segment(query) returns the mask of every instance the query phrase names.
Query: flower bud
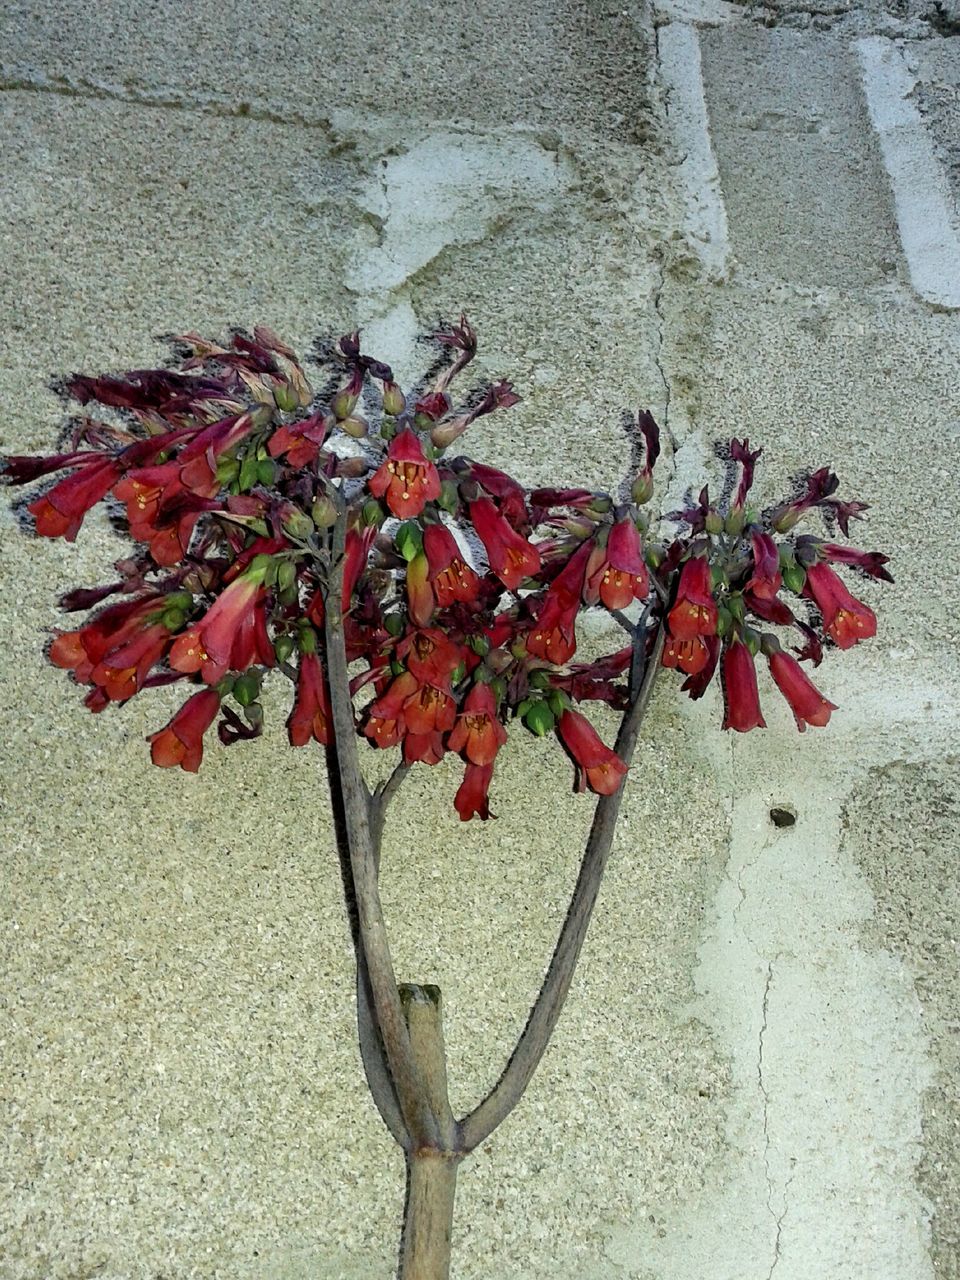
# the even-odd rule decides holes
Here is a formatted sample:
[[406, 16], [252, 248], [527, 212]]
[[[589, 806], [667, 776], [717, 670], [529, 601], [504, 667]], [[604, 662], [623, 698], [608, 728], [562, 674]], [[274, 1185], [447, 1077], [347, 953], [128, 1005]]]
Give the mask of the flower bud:
[[403, 629], [403, 620], [398, 613], [391, 613], [386, 616], [383, 621], [384, 628], [390, 636], [397, 637]]
[[395, 534], [395, 542], [398, 549], [406, 561], [411, 562], [423, 549], [423, 539], [421, 529], [415, 521], [407, 521], [399, 527]]
[[220, 485], [227, 487], [233, 484], [238, 478], [240, 471], [240, 463], [236, 458], [229, 456], [222, 456], [217, 460], [216, 478]]
[[371, 498], [364, 503], [361, 512], [363, 522], [367, 527], [374, 526], [379, 528], [386, 518], [386, 514], [380, 503], [375, 499]]
[[742, 509], [735, 508], [728, 513], [724, 525], [724, 529], [727, 534], [733, 536], [739, 535], [743, 530], [745, 524], [744, 515]]
[[250, 419], [253, 430], [257, 431], [262, 430], [272, 423], [274, 419], [274, 410], [272, 404], [259, 404], [250, 410]]
[[724, 522], [723, 518], [715, 508], [709, 508], [705, 517], [705, 529], [711, 535], [716, 536], [723, 532], [724, 528]]
[[161, 623], [171, 632], [177, 632], [186, 620], [187, 614], [185, 610], [175, 607], [171, 608], [167, 607], [161, 615]]
[[642, 505], [649, 501], [653, 494], [654, 489], [652, 477], [649, 473], [643, 472], [634, 480], [631, 490], [631, 498], [634, 503], [638, 505]]
[[337, 515], [336, 507], [331, 498], [325, 494], [320, 494], [311, 506], [311, 515], [313, 522], [318, 529], [323, 529], [331, 527], [336, 523]]
[[304, 540], [315, 532], [315, 523], [308, 515], [297, 508], [293, 508], [282, 520], [282, 527], [293, 539]]
[[317, 638], [316, 633], [311, 625], [303, 618], [299, 625], [299, 631], [297, 639], [300, 651], [304, 654], [311, 654], [316, 652], [317, 646]]
[[241, 491], [250, 490], [258, 481], [258, 461], [255, 452], [251, 451], [246, 454], [240, 466], [237, 483]]
[[548, 694], [547, 703], [549, 707], [557, 718], [572, 706], [570, 698], [558, 689], [554, 689]]
[[787, 589], [798, 595], [802, 592], [806, 579], [806, 571], [798, 564], [794, 562], [783, 568], [782, 573], [783, 582]]
[[550, 678], [547, 672], [541, 669], [537, 669], [530, 673], [529, 680], [529, 685], [531, 689], [544, 690], [550, 688], [551, 683]]
[[399, 416], [404, 410], [406, 403], [405, 398], [397, 383], [388, 381], [383, 384], [382, 400], [384, 413], [394, 417]]
[[296, 643], [294, 637], [289, 634], [284, 634], [277, 637], [274, 643], [275, 654], [278, 662], [283, 663], [289, 659], [296, 647]]
[[284, 588], [280, 589], [278, 595], [279, 603], [284, 606], [289, 606], [298, 603], [299, 599], [299, 590], [295, 583]]
[[479, 656], [484, 657], [490, 652], [490, 643], [488, 638], [482, 634], [473, 634], [468, 638], [467, 642], [472, 651]]
[[718, 606], [717, 627], [716, 634], [721, 637], [725, 636], [730, 632], [733, 622], [733, 617], [729, 609], [722, 605]]
[[359, 400], [359, 393], [352, 390], [350, 383], [342, 389], [334, 397], [331, 407], [336, 418], [341, 422], [351, 415]]
[[390, 441], [396, 436], [398, 428], [396, 423], [391, 420], [385, 420], [381, 423], [380, 430], [380, 437], [386, 441]]
[[539, 738], [554, 730], [556, 719], [554, 713], [545, 701], [536, 701], [529, 708], [523, 718], [523, 723]]
[[281, 561], [278, 567], [277, 578], [277, 584], [281, 591], [285, 591], [295, 584], [297, 576], [297, 567], [293, 561], [286, 559]]
[[175, 608], [181, 610], [187, 610], [192, 606], [193, 600], [192, 594], [188, 591], [183, 590], [170, 593], [164, 598], [164, 604], [167, 609]]
[[261, 677], [258, 671], [248, 671], [239, 677], [234, 684], [232, 692], [235, 699], [241, 706], [248, 707], [256, 701], [261, 689]]
[[363, 438], [368, 435], [369, 425], [366, 419], [359, 415], [353, 414], [339, 421], [339, 425], [342, 430], [352, 437], [358, 439]]
[[735, 593], [727, 597], [726, 606], [733, 618], [739, 622], [742, 622], [744, 615], [744, 604], [742, 595]]
[[438, 506], [452, 515], [459, 505], [459, 489], [455, 482], [446, 477], [441, 480], [441, 491], [439, 496], [436, 500]]
[[274, 387], [273, 398], [278, 408], [284, 412], [293, 412], [298, 406], [299, 398], [296, 389], [288, 383], [284, 382]]
[[750, 627], [744, 627], [742, 630], [742, 638], [751, 655], [755, 657], [759, 651], [761, 641], [759, 633]]

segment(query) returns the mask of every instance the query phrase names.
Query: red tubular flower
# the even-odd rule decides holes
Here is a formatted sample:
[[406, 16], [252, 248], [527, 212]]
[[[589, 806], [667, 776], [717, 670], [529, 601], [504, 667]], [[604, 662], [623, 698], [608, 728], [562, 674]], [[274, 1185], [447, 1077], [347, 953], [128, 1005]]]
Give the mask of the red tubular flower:
[[441, 733], [436, 730], [423, 734], [408, 732], [403, 739], [403, 757], [406, 763], [421, 762], [431, 766], [440, 762], [445, 753]]
[[807, 725], [823, 728], [829, 722], [831, 714], [837, 707], [823, 696], [810, 680], [795, 658], [780, 649], [769, 657], [770, 672], [779, 689], [790, 705], [800, 732], [804, 732]]
[[313, 738], [322, 745], [328, 745], [330, 738], [331, 712], [322, 665], [317, 653], [301, 653], [299, 665], [296, 697], [292, 711], [287, 722], [289, 740], [293, 746], [303, 746]]
[[668, 614], [669, 633], [679, 641], [716, 634], [718, 611], [712, 593], [710, 566], [705, 558], [697, 556], [685, 561], [681, 572], [675, 604]]
[[564, 745], [573, 757], [578, 771], [577, 790], [583, 791], [587, 785], [595, 792], [606, 795], [613, 794], [618, 788], [628, 768], [614, 751], [606, 747], [588, 719], [577, 711], [566, 709], [560, 716], [557, 725], [557, 731]]
[[639, 533], [633, 520], [625, 519], [615, 523], [610, 530], [605, 547], [595, 547], [587, 565], [583, 599], [588, 603], [595, 603], [598, 599], [609, 609], [623, 609], [635, 599], [644, 599], [649, 592], [649, 577], [642, 555]]
[[736, 640], [723, 653], [721, 672], [725, 701], [725, 715], [722, 728], [744, 733], [758, 727], [766, 727], [760, 708], [756, 672], [752, 655], [746, 644]]
[[74, 541], [87, 512], [102, 499], [115, 483], [119, 474], [118, 464], [114, 458], [91, 453], [87, 462], [28, 505], [27, 510], [34, 516], [37, 535], [48, 537], [63, 537], [68, 541]]
[[389, 446], [386, 460], [368, 481], [368, 488], [377, 498], [384, 497], [391, 512], [402, 520], [416, 516], [422, 512], [427, 501], [435, 499], [440, 495], [441, 487], [436, 465], [426, 459], [419, 437], [410, 429], [406, 428], [394, 437]]
[[500, 748], [507, 741], [507, 732], [497, 717], [496, 702], [490, 685], [483, 683], [475, 683], [468, 693], [457, 721], [447, 740], [447, 746], [451, 751], [462, 752], [468, 761], [476, 765], [486, 765], [491, 764]]
[[363, 732], [376, 746], [385, 748], [398, 744], [407, 730], [403, 717], [404, 705], [411, 697], [415, 697], [420, 687], [417, 677], [407, 670], [395, 677], [383, 695], [370, 704], [367, 710], [367, 719]]
[[456, 705], [451, 695], [445, 690], [429, 684], [423, 684], [404, 702], [402, 718], [408, 732], [416, 734], [441, 733], [453, 728], [456, 717]]
[[585, 540], [575, 551], [559, 574], [554, 579], [546, 593], [534, 626], [526, 638], [526, 645], [529, 653], [559, 665], [568, 662], [576, 650], [575, 623], [580, 607], [585, 575], [593, 549], [590, 540]]
[[702, 637], [696, 636], [686, 640], [677, 640], [674, 636], [667, 635], [661, 659], [663, 667], [677, 668], [690, 675], [694, 675], [702, 671], [708, 662], [709, 656], [708, 648]]
[[511, 590], [516, 590], [522, 580], [538, 572], [541, 562], [538, 550], [512, 528], [489, 499], [480, 498], [470, 503], [470, 517], [475, 529], [485, 548], [492, 572]]
[[745, 592], [750, 591], [756, 597], [762, 600], [773, 600], [781, 586], [782, 578], [779, 568], [779, 555], [776, 541], [768, 534], [753, 532], [751, 538], [754, 565], [753, 574], [744, 587]]
[[461, 820], [466, 821], [476, 816], [484, 820], [497, 816], [490, 813], [488, 801], [488, 792], [493, 772], [493, 764], [480, 765], [467, 762], [463, 780], [456, 794], [454, 803]]
[[250, 568], [233, 580], [221, 593], [200, 621], [179, 636], [172, 647], [169, 660], [172, 669], [186, 673], [199, 671], [207, 684], [216, 684], [229, 668], [244, 670], [257, 659], [265, 665], [273, 665], [275, 655], [266, 635], [263, 614], [265, 591], [263, 584], [265, 568]]
[[141, 688], [151, 668], [162, 657], [172, 640], [171, 632], [160, 620], [164, 605], [164, 596], [153, 594], [110, 606], [78, 631], [62, 633], [52, 643], [49, 654], [50, 660], [56, 666], [73, 671], [78, 683], [98, 685], [107, 701], [125, 701]]
[[429, 577], [438, 607], [444, 609], [456, 601], [469, 602], [476, 599], [479, 580], [477, 574], [463, 561], [457, 541], [445, 526], [438, 524], [431, 524], [424, 529], [423, 544], [429, 567]]
[[872, 637], [876, 634], [877, 626], [876, 616], [871, 609], [851, 595], [837, 574], [826, 564], [819, 562], [810, 566], [807, 571], [803, 595], [815, 602], [823, 617], [824, 629], [841, 649], [848, 649], [861, 640]]
[[203, 745], [203, 735], [215, 719], [220, 707], [220, 695], [212, 689], [205, 689], [193, 695], [174, 716], [165, 728], [149, 736], [147, 740], [151, 743], [151, 757], [154, 764], [164, 768], [179, 766], [188, 772], [197, 772], [202, 759]]

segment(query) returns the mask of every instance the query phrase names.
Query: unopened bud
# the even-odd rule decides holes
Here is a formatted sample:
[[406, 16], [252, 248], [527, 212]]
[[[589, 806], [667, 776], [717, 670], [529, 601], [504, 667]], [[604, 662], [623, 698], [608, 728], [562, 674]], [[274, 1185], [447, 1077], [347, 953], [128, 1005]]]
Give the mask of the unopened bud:
[[719, 606], [718, 609], [716, 634], [721, 637], [725, 636], [730, 632], [733, 621], [731, 611], [724, 606]]
[[237, 482], [241, 491], [250, 490], [258, 481], [258, 460], [254, 452], [249, 452], [244, 458], [240, 466]]
[[218, 459], [216, 473], [217, 481], [223, 486], [231, 486], [237, 479], [240, 472], [240, 464], [236, 458], [228, 456], [224, 456]]
[[713, 590], [728, 584], [728, 578], [726, 573], [722, 566], [718, 565], [712, 565], [710, 570], [711, 582], [711, 586]]
[[551, 683], [550, 678], [547, 672], [541, 669], [532, 671], [529, 677], [529, 685], [532, 689], [543, 690], [548, 689]]
[[705, 528], [708, 533], [714, 536], [721, 534], [724, 529], [724, 520], [720, 513], [714, 508], [710, 508], [705, 517]]
[[[451, 684], [455, 686], [462, 681], [466, 673], [466, 668], [465, 664], [462, 660], [451, 673], [450, 678]], [[491, 682], [492, 685], [497, 682]]]
[[781, 646], [777, 637], [771, 634], [764, 634], [761, 639], [760, 647], [763, 654], [769, 658], [781, 650]]
[[745, 523], [743, 511], [739, 508], [734, 508], [729, 512], [724, 523], [724, 529], [727, 534], [733, 536], [739, 535], [742, 531]]
[[363, 505], [361, 512], [362, 519], [365, 526], [370, 527], [380, 527], [387, 516], [380, 503], [375, 499], [368, 499]]
[[232, 692], [235, 699], [241, 706], [248, 707], [256, 701], [261, 689], [261, 678], [259, 672], [249, 671], [239, 677], [235, 682]]
[[281, 591], [284, 591], [291, 587], [295, 584], [297, 576], [297, 567], [293, 561], [286, 559], [279, 563], [277, 575], [277, 584]]
[[175, 607], [165, 609], [161, 616], [161, 623], [171, 632], [177, 632], [186, 620], [187, 615], [185, 610]]
[[397, 424], [391, 420], [385, 420], [381, 423], [380, 430], [380, 437], [386, 441], [392, 440], [397, 435]]
[[756, 656], [760, 649], [761, 639], [759, 633], [749, 627], [744, 627], [742, 630], [742, 639], [752, 656]]
[[778, 514], [773, 518], [772, 525], [774, 530], [781, 533], [785, 533], [794, 528], [801, 518], [802, 512], [791, 505], [786, 507]]
[[653, 494], [653, 483], [652, 476], [648, 473], [643, 472], [635, 480], [631, 489], [631, 498], [634, 503], [638, 505], [642, 505], [649, 501]]
[[306, 513], [294, 508], [283, 518], [282, 528], [293, 538], [303, 541], [316, 531], [314, 522]]
[[312, 654], [316, 652], [317, 646], [317, 636], [312, 626], [311, 626], [303, 619], [300, 624], [298, 635], [298, 643], [301, 653], [306, 654]]
[[383, 624], [385, 629], [391, 636], [395, 637], [399, 635], [403, 628], [403, 621], [401, 617], [398, 613], [390, 613], [384, 619]]
[[397, 547], [404, 559], [410, 562], [422, 551], [423, 545], [422, 533], [418, 524], [413, 521], [407, 521], [398, 528], [395, 534], [395, 542]]
[[268, 404], [259, 404], [253, 407], [250, 411], [250, 417], [252, 428], [256, 431], [262, 430], [274, 421], [274, 408], [272, 403]]
[[596, 494], [587, 505], [583, 508], [586, 513], [597, 515], [603, 515], [607, 513], [613, 508], [613, 500], [607, 494]]
[[296, 646], [293, 635], [285, 634], [277, 637], [274, 643], [274, 647], [276, 658], [279, 663], [284, 663], [290, 658]]
[[336, 523], [337, 515], [336, 507], [332, 500], [325, 494], [321, 494], [313, 503], [311, 507], [311, 515], [313, 522], [318, 529], [323, 529], [331, 527]]
[[359, 415], [353, 414], [339, 421], [339, 425], [342, 430], [352, 437], [358, 439], [363, 438], [368, 435], [369, 425], [366, 419]]
[[792, 592], [798, 595], [802, 592], [806, 579], [806, 573], [804, 569], [794, 561], [782, 570], [782, 577], [784, 585]]
[[547, 702], [554, 715], [558, 717], [571, 706], [569, 697], [561, 691], [557, 689], [552, 689], [548, 696]]
[[278, 408], [284, 412], [292, 412], [298, 407], [299, 399], [296, 389], [288, 383], [284, 382], [276, 386], [273, 393], [274, 400]]
[[744, 615], [744, 604], [742, 595], [736, 593], [728, 596], [726, 603], [728, 609], [731, 614], [738, 622], [742, 622]]
[[394, 417], [399, 416], [404, 410], [406, 403], [405, 398], [397, 383], [388, 381], [383, 384], [382, 400], [384, 413]]
[[531, 705], [523, 717], [523, 722], [536, 736], [541, 737], [552, 731], [555, 727], [556, 717], [546, 702], [539, 700]]
[[472, 651], [480, 657], [486, 656], [490, 650], [490, 644], [489, 640], [485, 635], [479, 634], [474, 634], [469, 637], [467, 642]]
[[457, 484], [447, 477], [441, 481], [441, 492], [436, 501], [441, 508], [451, 514], [455, 512], [459, 504], [459, 492]]
[[350, 390], [349, 386], [342, 389], [335, 395], [331, 407], [336, 418], [341, 422], [351, 415], [359, 400], [359, 394]]

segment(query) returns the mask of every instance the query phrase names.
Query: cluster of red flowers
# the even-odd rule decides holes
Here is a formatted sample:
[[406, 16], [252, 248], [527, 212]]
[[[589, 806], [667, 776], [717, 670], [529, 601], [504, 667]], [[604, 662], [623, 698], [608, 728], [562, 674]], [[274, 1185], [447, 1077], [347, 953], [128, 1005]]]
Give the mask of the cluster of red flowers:
[[[74, 420], [71, 451], [50, 457], [6, 457], [5, 480], [17, 484], [68, 472], [26, 505], [39, 535], [75, 539], [88, 510], [107, 498], [137, 545], [114, 584], [71, 592], [61, 602], [67, 610], [91, 609], [116, 596], [77, 630], [57, 634], [49, 658], [89, 688], [85, 703], [95, 712], [155, 685], [184, 681], [196, 690], [150, 743], [156, 765], [198, 769], [204, 734], [217, 718], [224, 744], [261, 733], [260, 685], [268, 670], [278, 669], [296, 685], [287, 733], [293, 746], [330, 741], [331, 703], [323, 656], [328, 539], [341, 502], [347, 510], [343, 600], [347, 658], [365, 667], [351, 682], [351, 697], [370, 684], [374, 698], [357, 714], [357, 730], [376, 747], [400, 746], [405, 760], [435, 764], [451, 751], [466, 762], [455, 804], [462, 818], [487, 815], [493, 764], [513, 719], [540, 737], [554, 730], [577, 767], [578, 788], [614, 793], [627, 769], [573, 704], [592, 697], [625, 708], [634, 653], [651, 650], [658, 625], [666, 630], [662, 662], [686, 673], [685, 691], [698, 698], [719, 667], [727, 704], [724, 726], [742, 731], [762, 725], [753, 657], [761, 650], [800, 727], [826, 724], [833, 708], [765, 625], [798, 627], [804, 638], [798, 657], [818, 664], [823, 649], [817, 628], [779, 599], [782, 588], [817, 607], [825, 634], [843, 649], [876, 632], [873, 612], [851, 596], [829, 564], [840, 562], [886, 579], [885, 558], [809, 537], [784, 538], [808, 509], [819, 508], [843, 528], [864, 506], [835, 500], [836, 479], [828, 470], [814, 473], [800, 497], [760, 515], [745, 506], [757, 455], [745, 441], [732, 441], [730, 463], [741, 471], [734, 499], [717, 509], [703, 490], [698, 505], [672, 516], [679, 533], [667, 542], [651, 540], [647, 513], [660, 441], [652, 416], [641, 412], [635, 427], [639, 470], [627, 503], [584, 489], [526, 489], [503, 471], [446, 452], [476, 418], [517, 403], [509, 382], [496, 383], [468, 407], [454, 409], [448, 388], [476, 352], [475, 334], [464, 319], [435, 338], [453, 355], [421, 396], [407, 399], [387, 366], [362, 354], [357, 333], [341, 339], [330, 356], [343, 372], [332, 396], [316, 397], [292, 351], [266, 328], [219, 345], [192, 334], [177, 339], [181, 367], [68, 381], [71, 397], [102, 409]], [[591, 606], [606, 608], [632, 633], [632, 643], [597, 662], [573, 665], [578, 615]], [[622, 614], [635, 600], [645, 606], [639, 624]]]

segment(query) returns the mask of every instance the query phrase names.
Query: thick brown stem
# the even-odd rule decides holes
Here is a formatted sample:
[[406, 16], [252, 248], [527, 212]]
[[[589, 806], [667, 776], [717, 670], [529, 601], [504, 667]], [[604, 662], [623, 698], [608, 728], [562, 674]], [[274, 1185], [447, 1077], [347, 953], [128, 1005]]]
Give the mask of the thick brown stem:
[[441, 1140], [441, 1147], [424, 1146], [407, 1153], [407, 1193], [401, 1249], [399, 1280], [447, 1280], [449, 1275], [453, 1216], [457, 1171], [462, 1154], [459, 1148], [458, 1129], [450, 1108], [447, 1091], [445, 1052], [442, 1033], [440, 991], [437, 987], [407, 984], [400, 986], [400, 997], [409, 1030], [414, 1056], [433, 1114], [437, 1117]]

